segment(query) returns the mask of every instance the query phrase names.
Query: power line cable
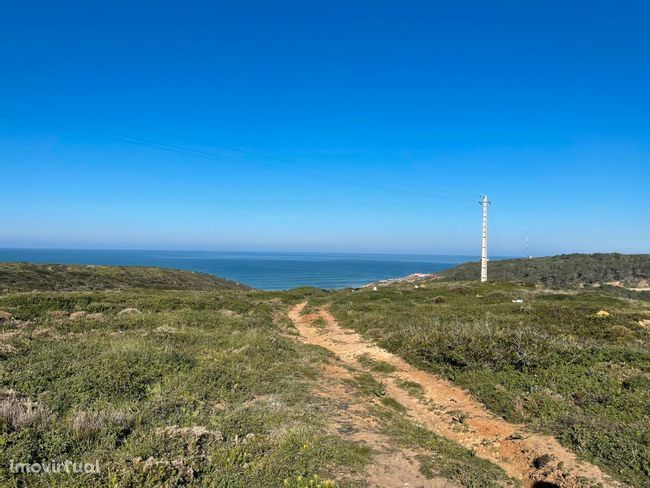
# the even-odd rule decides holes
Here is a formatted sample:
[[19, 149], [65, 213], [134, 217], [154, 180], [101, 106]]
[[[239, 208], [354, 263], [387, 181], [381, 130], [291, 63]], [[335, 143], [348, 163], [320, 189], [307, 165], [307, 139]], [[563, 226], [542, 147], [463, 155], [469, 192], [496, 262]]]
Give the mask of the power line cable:
[[[321, 167], [310, 165], [311, 169], [328, 173], [337, 176], [347, 178], [361, 178], [367, 181], [373, 181], [380, 184], [428, 193], [433, 192], [448, 198], [455, 198], [466, 200], [466, 196], [461, 194], [435, 188], [416, 185], [391, 182], [371, 176], [365, 175], [362, 176]], [[40, 103], [18, 99], [2, 95], [0, 95], [2, 98], [16, 102], [29, 104], [38, 107], [38, 106], [45, 107], [52, 110], [63, 112], [99, 121], [105, 123], [124, 126], [151, 133], [182, 140], [183, 138], [177, 135], [154, 129], [147, 128], [133, 124], [117, 121], [94, 115], [87, 114], [76, 110], [54, 106], [50, 104]], [[225, 146], [221, 146], [213, 143], [194, 139], [197, 143], [225, 150], [276, 161], [300, 167], [306, 166], [287, 159], [247, 150]]]
[[[467, 199], [458, 195], [448, 194], [423, 187], [411, 187], [364, 176], [360, 176], [327, 170], [330, 174], [316, 174], [294, 169], [271, 167], [249, 161], [217, 154], [180, 145], [161, 142], [118, 132], [86, 127], [74, 124], [48, 121], [25, 113], [13, 112], [10, 116], [29, 119], [43, 125], [75, 132], [117, 140], [156, 149], [233, 164], [294, 176], [312, 178], [364, 188], [370, 187], [376, 190], [378, 184], [392, 191], [398, 191], [428, 197], [437, 197], [447, 199], [456, 199], [466, 201]], [[241, 150], [241, 152], [269, 159], [273, 159], [294, 165], [294, 162], [257, 153]], [[131, 126], [145, 131], [163, 133], [158, 131], [140, 128], [131, 124], [114, 123], [118, 125]], [[168, 133], [168, 137], [178, 137]]]

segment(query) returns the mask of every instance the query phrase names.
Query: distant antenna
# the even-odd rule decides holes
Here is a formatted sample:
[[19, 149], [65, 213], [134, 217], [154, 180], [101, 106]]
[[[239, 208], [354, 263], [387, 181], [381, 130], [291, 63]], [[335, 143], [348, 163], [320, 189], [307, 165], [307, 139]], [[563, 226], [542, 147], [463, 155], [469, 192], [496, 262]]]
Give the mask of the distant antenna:
[[527, 232], [525, 242], [525, 253], [528, 257], [528, 259], [532, 259], [532, 255], [530, 255], [529, 250], [529, 237]]
[[487, 199], [487, 195], [483, 195], [480, 202], [478, 203], [482, 205], [483, 214], [482, 223], [482, 243], [481, 266], [481, 282], [487, 282], [487, 266], [488, 262], [487, 249], [487, 211], [488, 205], [492, 203]]

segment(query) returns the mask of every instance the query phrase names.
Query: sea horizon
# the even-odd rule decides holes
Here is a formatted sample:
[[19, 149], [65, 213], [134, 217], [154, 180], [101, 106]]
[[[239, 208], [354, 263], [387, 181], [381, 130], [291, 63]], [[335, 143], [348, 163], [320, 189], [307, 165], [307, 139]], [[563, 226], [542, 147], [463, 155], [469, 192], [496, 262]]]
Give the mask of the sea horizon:
[[398, 278], [415, 273], [434, 273], [468, 261], [477, 260], [478, 256], [458, 254], [426, 254], [358, 252], [298, 251], [225, 251], [117, 249], [28, 248], [0, 248], [0, 262], [24, 262], [40, 264], [143, 266], [154, 266], [207, 273], [263, 290], [282, 290], [305, 286], [332, 289], [362, 286], [375, 281]]

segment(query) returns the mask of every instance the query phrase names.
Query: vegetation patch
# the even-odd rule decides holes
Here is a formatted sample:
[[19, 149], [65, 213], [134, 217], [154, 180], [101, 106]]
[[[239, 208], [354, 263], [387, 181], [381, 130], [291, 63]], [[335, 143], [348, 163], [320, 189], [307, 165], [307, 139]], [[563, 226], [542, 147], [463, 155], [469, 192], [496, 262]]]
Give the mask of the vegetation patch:
[[[619, 287], [633, 288], [650, 286], [650, 254], [631, 255], [614, 253], [597, 253], [595, 254], [573, 254], [525, 259], [494, 260], [490, 262], [490, 280], [501, 281], [538, 283], [550, 287], [576, 287], [613, 284]], [[474, 281], [480, 274], [480, 262], [476, 261], [463, 264], [439, 273], [443, 280], [458, 281]]]
[[[317, 348], [305, 347], [281, 334], [286, 325], [278, 318], [285, 305], [278, 295], [245, 290], [197, 291], [134, 290], [116, 291], [10, 293], [0, 297], [0, 308], [12, 316], [0, 325], [13, 349], [2, 358], [2, 395], [0, 401], [0, 485], [51, 486], [180, 486], [193, 485], [242, 487], [261, 486], [307, 486], [330, 486], [328, 480], [336, 479], [339, 486], [357, 486], [371, 455], [366, 447], [325, 432], [326, 414], [313, 409], [311, 392], [318, 364], [326, 358]], [[12, 474], [9, 470], [10, 460], [29, 463], [56, 460], [99, 463], [99, 474]], [[90, 314], [102, 313], [102, 320], [95, 320]], [[138, 313], [119, 313], [126, 309], [135, 309]]]
[[393, 372], [397, 369], [389, 363], [379, 360], [372, 359], [368, 354], [364, 354], [357, 357], [357, 361], [363, 366], [370, 369], [375, 372], [380, 373], [388, 374]]
[[65, 291], [143, 288], [153, 289], [194, 290], [245, 289], [246, 286], [205, 273], [164, 268], [136, 266], [61, 265], [57, 264], [0, 263], [0, 289], [15, 291], [50, 290]]
[[[452, 283], [430, 282], [425, 289], [415, 290], [407, 284], [398, 283], [372, 290], [340, 292], [331, 298], [331, 309], [341, 325], [354, 329], [414, 365], [445, 377], [468, 390], [491, 410], [510, 421], [526, 423], [535, 429], [552, 434], [565, 445], [584, 458], [600, 465], [615, 477], [635, 486], [644, 486], [649, 481], [650, 435], [647, 425], [647, 413], [650, 409], [650, 390], [645, 387], [650, 377], [650, 331], [638, 324], [650, 315], [650, 308], [645, 301], [633, 301], [610, 295], [599, 289], [575, 291], [552, 292], [530, 285], [522, 286], [515, 283]], [[441, 304], [432, 299], [442, 295], [447, 300]], [[607, 316], [597, 317], [600, 310], [607, 310]], [[521, 299], [524, 303], [513, 303], [512, 299]]]
[[397, 383], [398, 386], [406, 391], [413, 396], [420, 399], [423, 395], [423, 390], [422, 385], [416, 382], [405, 380], [398, 380]]

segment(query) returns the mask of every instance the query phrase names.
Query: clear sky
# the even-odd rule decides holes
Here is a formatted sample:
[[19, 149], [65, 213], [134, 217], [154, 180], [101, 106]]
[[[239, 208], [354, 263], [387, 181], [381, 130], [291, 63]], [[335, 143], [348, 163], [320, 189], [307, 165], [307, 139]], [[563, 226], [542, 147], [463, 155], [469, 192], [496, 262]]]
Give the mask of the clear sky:
[[499, 255], [524, 255], [527, 234], [532, 255], [579, 251], [650, 252], [650, 2], [644, 1], [268, 1], [52, 1], [5, 0], [0, 7], [0, 163], [2, 192], [0, 247], [358, 251], [475, 254], [480, 253], [480, 193], [490, 196], [490, 252]]

